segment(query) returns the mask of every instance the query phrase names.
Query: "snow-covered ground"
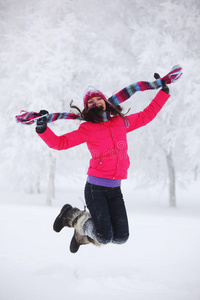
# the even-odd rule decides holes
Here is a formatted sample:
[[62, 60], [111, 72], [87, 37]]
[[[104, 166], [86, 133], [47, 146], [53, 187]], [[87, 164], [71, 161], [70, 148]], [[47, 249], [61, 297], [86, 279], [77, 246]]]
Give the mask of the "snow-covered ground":
[[[74, 195], [82, 194], [82, 190], [68, 189], [59, 191], [52, 207], [44, 206], [45, 194], [31, 195], [2, 191], [0, 197], [0, 227], [1, 235], [0, 258], [0, 300], [55, 300], [59, 299], [118, 300], [124, 299], [129, 300], [200, 300], [200, 212], [199, 189], [198, 184], [190, 190], [179, 192], [178, 209], [170, 209], [168, 206], [166, 193], [159, 193], [151, 189], [143, 191], [136, 191], [125, 188], [125, 193], [130, 226], [130, 239], [125, 245], [109, 245], [98, 248], [92, 245], [82, 246], [77, 254], [71, 254], [69, 250], [69, 244], [74, 230], [65, 227], [59, 234], [52, 231], [52, 224], [62, 205], [67, 202], [73, 203]], [[74, 203], [81, 208], [81, 202]]]

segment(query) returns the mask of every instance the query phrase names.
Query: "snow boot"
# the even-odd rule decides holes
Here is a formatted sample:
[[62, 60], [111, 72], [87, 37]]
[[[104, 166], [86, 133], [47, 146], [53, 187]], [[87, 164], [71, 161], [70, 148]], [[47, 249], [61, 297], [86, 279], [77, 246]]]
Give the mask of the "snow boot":
[[77, 208], [73, 208], [71, 205], [67, 204], [63, 206], [59, 214], [55, 220], [53, 226], [54, 231], [59, 232], [61, 231], [63, 227], [67, 226], [68, 227], [73, 227], [73, 222], [76, 217], [80, 214], [81, 214], [81, 211]]
[[73, 208], [71, 205], [67, 204], [62, 207], [62, 208], [59, 214], [56, 218], [54, 222], [53, 227], [54, 231], [59, 232], [65, 227], [65, 226], [74, 228], [74, 234], [71, 241], [70, 246], [70, 250], [72, 253], [76, 253], [81, 245], [92, 243], [97, 246], [100, 246], [100, 244], [91, 238], [84, 234], [84, 224], [85, 224], [87, 220], [91, 219], [91, 217], [90, 213], [86, 211], [82, 211], [77, 208]]
[[70, 250], [72, 253], [76, 253], [81, 245], [85, 245], [91, 243], [97, 246], [100, 246], [100, 244], [96, 241], [91, 238], [84, 233], [84, 225], [87, 221], [87, 220], [91, 218], [91, 216], [88, 212], [84, 211], [83, 211], [74, 219], [73, 224], [74, 230], [74, 234], [71, 241], [70, 246]]
[[76, 253], [81, 245], [85, 245], [90, 243], [90, 242], [87, 236], [83, 236], [79, 234], [79, 233], [75, 231], [77, 230], [74, 230], [74, 234], [71, 241], [70, 245], [70, 249], [71, 253]]

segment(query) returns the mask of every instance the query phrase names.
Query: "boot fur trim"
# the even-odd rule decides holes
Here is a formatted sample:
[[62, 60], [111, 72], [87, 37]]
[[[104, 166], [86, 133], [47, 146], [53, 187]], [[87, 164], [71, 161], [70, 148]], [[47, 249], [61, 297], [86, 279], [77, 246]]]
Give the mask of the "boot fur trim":
[[90, 213], [86, 211], [82, 211], [77, 217], [74, 221], [73, 224], [74, 228], [78, 234], [84, 236], [85, 234], [83, 228], [84, 225], [87, 220], [91, 218], [91, 217]]
[[75, 238], [78, 244], [81, 245], [89, 244], [90, 242], [87, 236], [80, 235], [79, 233], [75, 231]]
[[67, 213], [63, 218], [63, 225], [69, 227], [73, 227], [74, 220], [83, 212], [81, 211], [77, 208], [72, 208], [72, 209], [67, 212]]
[[87, 236], [89, 241], [94, 245], [99, 247], [102, 245], [96, 241], [88, 236]]

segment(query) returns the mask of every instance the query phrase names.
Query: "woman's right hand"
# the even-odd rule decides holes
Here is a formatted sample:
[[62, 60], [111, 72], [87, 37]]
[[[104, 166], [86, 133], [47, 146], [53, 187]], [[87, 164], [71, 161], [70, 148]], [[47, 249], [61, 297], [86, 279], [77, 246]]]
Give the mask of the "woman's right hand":
[[38, 133], [42, 133], [46, 131], [47, 127], [47, 121], [49, 114], [49, 112], [45, 110], [40, 110], [39, 114], [42, 116], [44, 115], [44, 117], [37, 120], [36, 125], [36, 132]]

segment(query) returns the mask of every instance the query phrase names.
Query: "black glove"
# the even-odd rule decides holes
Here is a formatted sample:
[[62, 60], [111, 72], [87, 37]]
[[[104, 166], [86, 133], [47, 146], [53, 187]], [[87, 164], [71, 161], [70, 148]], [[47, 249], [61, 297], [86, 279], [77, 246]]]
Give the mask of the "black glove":
[[[166, 84], [164, 79], [163, 78], [161, 82], [162, 84], [162, 91], [166, 92], [165, 93], [169, 94], [169, 89], [167, 85]], [[159, 79], [160, 77], [161, 76], [157, 73], [154, 73], [154, 77], [155, 79]]]
[[45, 131], [47, 128], [47, 121], [49, 116], [49, 112], [45, 110], [40, 110], [39, 114], [42, 116], [43, 115], [47, 115], [37, 121], [36, 126], [36, 131], [37, 133], [41, 133], [45, 132]]

